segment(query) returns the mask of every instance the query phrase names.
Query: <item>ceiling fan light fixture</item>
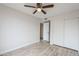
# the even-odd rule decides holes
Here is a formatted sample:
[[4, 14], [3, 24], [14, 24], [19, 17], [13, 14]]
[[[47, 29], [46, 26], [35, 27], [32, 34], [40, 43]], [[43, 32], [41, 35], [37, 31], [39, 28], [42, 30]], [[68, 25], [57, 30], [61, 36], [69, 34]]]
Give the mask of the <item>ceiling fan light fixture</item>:
[[41, 12], [41, 8], [37, 8], [37, 11], [40, 12]]
[[36, 6], [26, 5], [23, 6], [26, 7], [35, 8], [35, 11], [32, 13], [35, 14], [37, 12], [42, 12], [43, 14], [47, 14], [47, 12], [46, 12], [42, 9], [51, 8], [55, 6], [52, 4], [43, 6], [42, 3], [36, 3]]

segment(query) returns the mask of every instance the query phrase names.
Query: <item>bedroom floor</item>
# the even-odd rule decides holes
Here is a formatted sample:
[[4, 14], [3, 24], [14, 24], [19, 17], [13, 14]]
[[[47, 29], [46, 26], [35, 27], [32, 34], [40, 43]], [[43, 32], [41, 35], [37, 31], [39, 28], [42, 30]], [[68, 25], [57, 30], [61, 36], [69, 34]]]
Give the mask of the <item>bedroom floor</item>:
[[55, 45], [51, 45], [47, 42], [46, 41], [42, 41], [37, 43], [21, 48], [10, 52], [0, 55], [3, 56], [79, 56], [77, 51], [71, 49], [65, 48]]

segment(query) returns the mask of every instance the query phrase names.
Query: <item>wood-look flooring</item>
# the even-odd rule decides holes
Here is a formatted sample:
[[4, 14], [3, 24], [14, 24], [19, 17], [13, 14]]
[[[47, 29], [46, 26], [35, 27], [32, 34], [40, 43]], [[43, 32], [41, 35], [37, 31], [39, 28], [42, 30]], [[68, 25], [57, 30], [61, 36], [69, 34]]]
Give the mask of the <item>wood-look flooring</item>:
[[1, 55], [2, 56], [79, 56], [77, 51], [65, 48], [55, 45], [51, 45], [48, 43], [44, 41], [43, 41], [36, 43], [22, 48], [9, 52]]

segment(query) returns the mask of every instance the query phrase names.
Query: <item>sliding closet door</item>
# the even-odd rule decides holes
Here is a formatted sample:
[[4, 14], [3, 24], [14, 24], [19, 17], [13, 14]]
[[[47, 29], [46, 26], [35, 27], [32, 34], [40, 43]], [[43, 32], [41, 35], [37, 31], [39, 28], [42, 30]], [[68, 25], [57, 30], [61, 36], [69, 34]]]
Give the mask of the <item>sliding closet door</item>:
[[79, 19], [67, 19], [69, 20], [65, 20], [65, 32], [64, 39], [65, 37], [64, 42], [64, 46], [70, 48], [78, 50], [78, 45], [79, 47], [78, 43], [79, 45]]
[[56, 18], [54, 21], [52, 27], [53, 25], [52, 31], [53, 29], [52, 35], [53, 33], [53, 38], [52, 41], [53, 39], [53, 44], [60, 45], [58, 46], [63, 46], [64, 39], [63, 41], [64, 37], [64, 19], [62, 18]]

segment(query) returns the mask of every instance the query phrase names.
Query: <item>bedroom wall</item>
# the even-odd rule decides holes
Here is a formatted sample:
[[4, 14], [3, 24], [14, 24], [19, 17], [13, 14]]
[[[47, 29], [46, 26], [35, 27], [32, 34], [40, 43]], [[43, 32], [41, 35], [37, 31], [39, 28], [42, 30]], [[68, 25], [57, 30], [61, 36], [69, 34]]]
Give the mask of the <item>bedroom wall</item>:
[[40, 40], [40, 24], [41, 20], [37, 18], [33, 17], [21, 12], [10, 8], [2, 5], [0, 5], [0, 54], [11, 51], [15, 49], [23, 47], [33, 43], [41, 41]]

